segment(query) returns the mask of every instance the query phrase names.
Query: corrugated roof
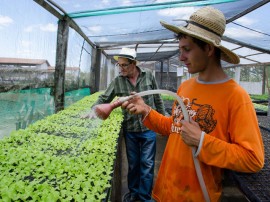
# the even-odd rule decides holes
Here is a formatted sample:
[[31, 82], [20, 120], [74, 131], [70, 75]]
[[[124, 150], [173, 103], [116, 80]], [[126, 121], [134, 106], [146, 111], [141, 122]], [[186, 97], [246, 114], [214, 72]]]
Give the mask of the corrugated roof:
[[43, 59], [32, 59], [16, 58], [1, 58], [0, 56], [0, 64], [9, 65], [40, 65], [46, 63], [47, 63], [47, 66], [50, 66], [49, 62], [47, 60]]

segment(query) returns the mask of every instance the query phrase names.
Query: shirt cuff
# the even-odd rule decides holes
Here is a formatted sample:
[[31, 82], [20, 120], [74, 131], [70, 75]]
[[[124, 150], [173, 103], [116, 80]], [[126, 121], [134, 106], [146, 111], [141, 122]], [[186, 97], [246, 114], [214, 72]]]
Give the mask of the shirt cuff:
[[197, 157], [199, 154], [202, 147], [203, 142], [205, 134], [204, 130], [203, 132], [202, 130], [201, 135], [199, 145], [194, 155], [194, 157]]
[[146, 115], [142, 118], [142, 122], [144, 122], [145, 118], [148, 116], [152, 109], [153, 108], [149, 107], [149, 110]]

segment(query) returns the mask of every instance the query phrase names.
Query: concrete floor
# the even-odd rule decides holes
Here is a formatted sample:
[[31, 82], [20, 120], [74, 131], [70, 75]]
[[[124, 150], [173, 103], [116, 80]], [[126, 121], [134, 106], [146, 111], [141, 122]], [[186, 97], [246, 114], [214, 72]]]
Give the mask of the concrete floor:
[[[245, 196], [241, 193], [237, 187], [228, 180], [225, 180], [224, 187], [224, 191], [222, 197], [221, 202], [247, 202], [250, 200], [247, 200]], [[122, 138], [122, 153], [121, 178], [121, 185], [122, 183], [121, 190], [121, 197], [122, 199], [123, 195], [129, 191], [127, 185], [127, 172], [128, 166], [127, 162], [125, 145], [124, 138]], [[167, 141], [168, 138], [160, 135], [157, 135], [157, 147], [155, 165], [155, 176], [154, 181], [155, 181], [159, 168], [163, 154]]]

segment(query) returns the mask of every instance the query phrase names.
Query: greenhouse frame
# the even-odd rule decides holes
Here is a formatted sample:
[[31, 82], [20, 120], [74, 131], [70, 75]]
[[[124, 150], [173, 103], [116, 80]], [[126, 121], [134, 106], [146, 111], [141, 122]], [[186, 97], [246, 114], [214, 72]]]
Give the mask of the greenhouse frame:
[[[42, 123], [56, 122], [70, 118], [76, 121], [87, 108], [80, 109], [79, 103], [84, 105], [86, 100], [91, 104], [95, 101], [88, 97], [104, 91], [119, 73], [113, 56], [120, 52], [121, 48], [126, 47], [135, 49], [137, 53], [138, 66], [152, 70], [156, 78], [159, 88], [176, 92], [179, 85], [184, 81], [192, 77], [183, 63], [179, 59], [179, 52], [178, 41], [173, 33], [161, 26], [161, 20], [180, 26], [194, 11], [204, 6], [212, 6], [222, 11], [226, 19], [226, 30], [222, 39], [222, 44], [240, 56], [240, 64], [234, 65], [222, 61], [222, 65], [228, 75], [238, 83], [251, 95], [267, 96], [263, 109], [265, 114], [270, 118], [270, 13], [270, 0], [119, 0], [112, 1], [104, 0], [77, 0], [73, 2], [68, 0], [16, 0], [11, 2], [7, 0], [1, 0], [0, 5], [0, 30], [1, 44], [0, 65], [0, 100], [1, 106], [0, 141], [10, 137], [17, 141], [18, 135], [25, 135], [29, 138], [32, 133], [42, 134], [47, 133], [37, 127], [41, 127]], [[95, 195], [97, 201], [116, 201], [119, 183], [119, 171], [108, 174], [112, 179], [107, 180], [112, 184], [106, 184], [101, 196], [102, 200]], [[261, 193], [255, 196], [246, 194], [251, 190], [239, 184], [241, 190], [249, 200], [262, 201], [266, 198], [270, 200], [270, 194]], [[117, 159], [121, 157], [122, 135], [113, 137], [118, 141], [113, 151], [104, 151], [111, 155], [115, 155]], [[75, 153], [85, 140], [91, 142], [87, 135], [83, 138], [72, 136], [67, 137], [77, 139]], [[70, 197], [72, 202], [77, 200], [73, 197], [53, 192], [52, 199], [62, 196], [66, 199]], [[110, 159], [114, 170], [121, 169], [115, 159]], [[116, 123], [120, 125], [120, 112], [116, 110], [114, 115]], [[93, 124], [102, 125], [102, 123], [88, 123], [84, 122], [78, 127], [84, 128]], [[0, 199], [11, 197], [1, 193], [6, 188], [0, 187]], [[265, 169], [269, 171], [269, 152], [266, 156], [267, 167]], [[244, 179], [234, 173], [234, 178], [240, 182]], [[79, 107], [74, 110], [74, 114], [68, 110], [74, 106]], [[0, 149], [7, 145], [7, 142], [1, 142]], [[121, 129], [117, 126], [115, 130], [121, 134]], [[63, 141], [68, 145], [70, 138]], [[71, 115], [66, 116], [66, 109]], [[84, 130], [81, 135], [88, 134]], [[0, 160], [4, 156], [0, 152]], [[52, 131], [58, 137], [58, 132]], [[95, 136], [100, 133], [95, 131]], [[81, 197], [88, 198], [85, 194]]]

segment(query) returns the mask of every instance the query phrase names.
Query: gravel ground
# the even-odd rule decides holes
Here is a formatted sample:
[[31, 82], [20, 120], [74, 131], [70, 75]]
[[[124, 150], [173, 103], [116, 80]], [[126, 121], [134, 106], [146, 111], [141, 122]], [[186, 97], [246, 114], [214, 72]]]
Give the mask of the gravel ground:
[[[268, 128], [270, 131], [270, 116], [257, 116], [259, 125], [265, 128]], [[270, 135], [270, 132], [269, 133]]]

